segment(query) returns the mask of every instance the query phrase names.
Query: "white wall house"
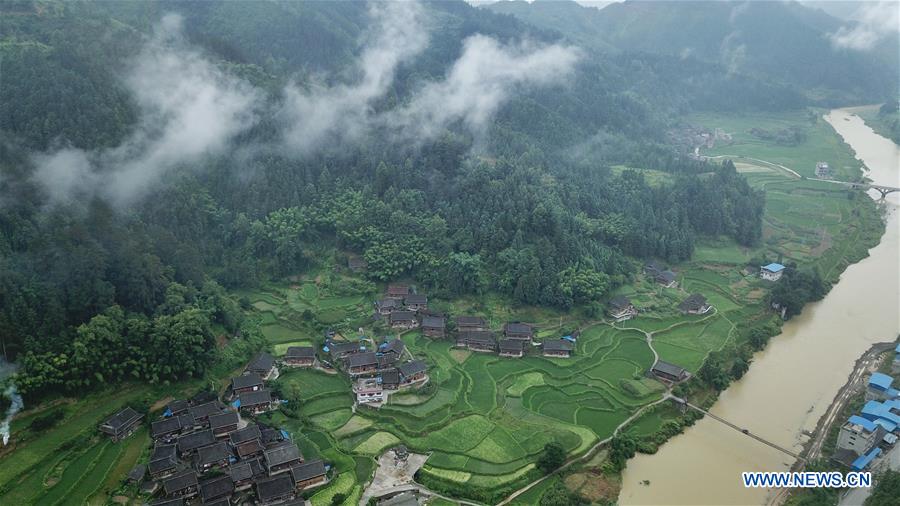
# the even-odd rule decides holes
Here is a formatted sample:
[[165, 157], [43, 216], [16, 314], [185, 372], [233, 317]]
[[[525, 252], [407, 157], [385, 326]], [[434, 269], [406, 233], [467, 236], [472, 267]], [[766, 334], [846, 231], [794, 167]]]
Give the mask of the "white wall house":
[[783, 265], [776, 263], [771, 263], [767, 265], [760, 268], [760, 277], [765, 280], [772, 281], [778, 281], [782, 276], [785, 268]]

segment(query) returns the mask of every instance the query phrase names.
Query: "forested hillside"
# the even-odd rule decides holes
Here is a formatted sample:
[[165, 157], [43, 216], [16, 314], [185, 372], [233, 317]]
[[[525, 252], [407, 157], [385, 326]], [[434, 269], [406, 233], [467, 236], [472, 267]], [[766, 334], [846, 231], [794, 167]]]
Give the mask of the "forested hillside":
[[541, 27], [565, 33], [569, 38], [595, 50], [630, 53], [645, 52], [668, 55], [684, 60], [696, 59], [720, 65], [729, 73], [756, 78], [764, 76], [770, 80], [788, 85], [805, 94], [810, 101], [831, 104], [877, 102], [894, 97], [900, 51], [896, 34], [873, 40], [855, 21], [841, 21], [820, 10], [795, 2], [772, 1], [768, 2], [740, 1], [711, 2], [693, 1], [626, 1], [609, 5], [600, 10], [581, 6], [570, 0], [560, 2], [539, 0], [531, 3], [522, 1], [500, 1], [484, 7], [495, 12], [510, 14]]
[[[212, 324], [233, 333], [240, 324], [222, 292], [302, 271], [324, 255], [362, 254], [373, 281], [412, 278], [439, 296], [496, 291], [523, 303], [565, 307], [593, 301], [630, 278], [643, 258], [688, 259], [698, 237], [724, 235], [749, 246], [760, 239], [763, 201], [729, 163], [722, 166], [691, 160], [665, 144], [665, 132], [680, 114], [697, 108], [784, 109], [807, 103], [794, 89], [751, 77], [730, 75], [721, 65], [649, 54], [599, 54], [509, 16], [479, 10], [463, 2], [397, 3], [372, 7], [352, 2], [227, 2], [83, 3], [18, 1], [0, 4], [4, 27], [0, 47], [3, 77], [0, 95], [0, 335], [6, 356], [23, 358], [26, 394], [82, 388], [130, 377], [156, 382], [202, 374], [205, 357], [190, 350], [209, 348]], [[672, 182], [653, 186], [637, 170], [611, 171], [614, 163], [669, 172]]]

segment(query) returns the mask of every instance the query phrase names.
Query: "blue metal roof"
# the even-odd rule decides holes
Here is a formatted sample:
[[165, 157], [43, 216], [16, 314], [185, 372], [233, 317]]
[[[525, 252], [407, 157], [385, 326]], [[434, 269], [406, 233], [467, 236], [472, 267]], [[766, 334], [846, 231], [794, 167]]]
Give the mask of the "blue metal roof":
[[772, 262], [762, 268], [771, 272], [779, 272], [785, 269], [785, 266], [781, 264]]
[[878, 372], [874, 372], [871, 376], [868, 383], [870, 387], [873, 387], [882, 390], [887, 390], [890, 388], [893, 381], [893, 378], [885, 374]]
[[849, 416], [848, 422], [852, 424], [860, 425], [867, 431], [871, 432], [876, 430], [876, 425], [874, 421], [869, 420], [857, 415]]
[[873, 400], [866, 403], [861, 411], [862, 417], [876, 422], [879, 418], [884, 419], [896, 425], [900, 425], [900, 416], [890, 411], [893, 409], [900, 409], [900, 400], [894, 400], [883, 403]]
[[888, 432], [894, 432], [897, 428], [897, 424], [883, 418], [879, 418], [873, 422], [881, 426]]
[[895, 352], [899, 354], [900, 354], [900, 343], [898, 343], [898, 344], [895, 348]]
[[875, 458], [881, 454], [881, 448], [874, 448], [868, 453], [856, 459], [851, 465], [852, 469], [856, 471], [860, 471], [866, 468]]
[[900, 397], [900, 390], [894, 388], [891, 388], [887, 389], [886, 393], [889, 398], [896, 398]]

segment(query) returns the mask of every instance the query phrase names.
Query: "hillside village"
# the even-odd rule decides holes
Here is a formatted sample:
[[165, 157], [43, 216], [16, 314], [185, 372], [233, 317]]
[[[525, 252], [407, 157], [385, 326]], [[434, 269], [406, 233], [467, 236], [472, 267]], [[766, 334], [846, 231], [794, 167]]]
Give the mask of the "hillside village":
[[[268, 384], [293, 367], [316, 369], [329, 374], [342, 374], [350, 380], [355, 409], [377, 409], [389, 402], [391, 394], [422, 387], [429, 382], [427, 357], [415, 357], [400, 337], [370, 338], [361, 327], [356, 336], [346, 336], [331, 330], [326, 331], [321, 346], [289, 346], [278, 359], [266, 352], [258, 353], [229, 384], [221, 397], [209, 394], [169, 402], [160, 418], [150, 421], [150, 434], [153, 444], [147, 463], [134, 468], [128, 478], [155, 500], [150, 504], [167, 506], [185, 504], [293, 504], [304, 492], [329, 483], [331, 466], [320, 459], [306, 460], [288, 432], [255, 420], [289, 401], [278, 399]], [[381, 298], [374, 302], [373, 321], [400, 334], [418, 329], [428, 339], [450, 341], [453, 348], [510, 359], [537, 356], [555, 359], [572, 358], [580, 335], [577, 330], [568, 335], [538, 338], [538, 327], [527, 322], [507, 321], [497, 327], [483, 316], [471, 314], [447, 316], [429, 308], [429, 297], [404, 284], [389, 284]], [[858, 416], [848, 421], [847, 432], [854, 431], [854, 438], [865, 435], [865, 452], [859, 442], [847, 447], [848, 451], [860, 450], [853, 465], [858, 467], [877, 457], [877, 443], [887, 436]], [[130, 436], [144, 421], [142, 415], [128, 407], [106, 420], [98, 429], [116, 443]], [[669, 388], [692, 377], [682, 366], [656, 359], [646, 373]], [[607, 301], [606, 315], [613, 326], [637, 317], [642, 310], [627, 297], [619, 295]], [[703, 316], [716, 310], [703, 294], [690, 292], [676, 307], [682, 315]], [[644, 266], [644, 277], [663, 288], [678, 288], [677, 273], [652, 261]], [[862, 416], [869, 416], [883, 427], [894, 417], [892, 404], [884, 408], [868, 405]], [[779, 280], [785, 267], [774, 263], [760, 267], [759, 278], [774, 282]]]

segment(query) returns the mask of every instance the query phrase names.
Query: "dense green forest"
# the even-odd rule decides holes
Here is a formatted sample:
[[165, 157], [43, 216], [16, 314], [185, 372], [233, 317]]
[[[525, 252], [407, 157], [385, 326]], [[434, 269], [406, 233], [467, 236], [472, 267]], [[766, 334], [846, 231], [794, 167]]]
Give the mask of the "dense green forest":
[[[557, 32], [457, 1], [422, 3], [428, 42], [415, 58], [401, 59], [383, 91], [346, 113], [361, 124], [410, 113], [428, 91], [455, 97], [454, 77], [476, 43], [521, 64], [549, 47], [576, 60], [564, 82], [514, 86], [491, 105], [488, 121], [470, 111], [450, 118], [419, 139], [390, 130], [338, 123], [336, 141], [302, 153], [283, 147], [284, 110], [294, 96], [325, 85], [347, 104], [355, 96], [338, 94], [368, 70], [356, 64], [376, 29], [366, 4], [346, 2], [140, 2], [78, 3], [19, 0], [2, 4], [0, 115], [0, 336], [5, 356], [23, 358], [22, 390], [31, 395], [86, 388], [127, 378], [159, 382], [203, 374], [213, 337], [212, 324], [233, 334], [241, 324], [223, 292], [303, 271], [323, 255], [354, 253], [364, 256], [372, 281], [410, 278], [441, 297], [495, 291], [522, 303], [566, 308], [596, 300], [637, 273], [642, 259], [687, 260], [699, 237], [727, 236], [746, 246], [760, 241], [763, 195], [752, 190], [732, 165], [695, 161], [666, 143], [666, 132], [684, 112], [700, 110], [778, 110], [804, 107], [811, 102], [793, 86], [758, 76], [731, 72], [721, 64], [694, 58], [626, 51], [606, 53], [570, 48]], [[181, 15], [186, 61], [226, 89], [225, 97], [253, 95], [252, 127], [235, 129], [226, 149], [212, 147], [139, 184], [142, 194], [123, 203], [104, 195], [120, 165], [153, 172], [129, 159], [133, 139], [145, 140], [146, 101], [162, 100], [134, 83], [141, 59], [170, 64], [169, 41], [151, 42], [167, 12]], [[87, 153], [56, 172], [41, 178], [42, 159], [58, 153]], [[612, 171], [618, 164], [669, 172], [671, 183], [651, 185], [638, 170]], [[58, 182], [91, 185], [58, 200], [52, 190]], [[100, 172], [66, 172], [77, 163], [102, 165]], [[535, 79], [513, 71], [497, 80]]]

